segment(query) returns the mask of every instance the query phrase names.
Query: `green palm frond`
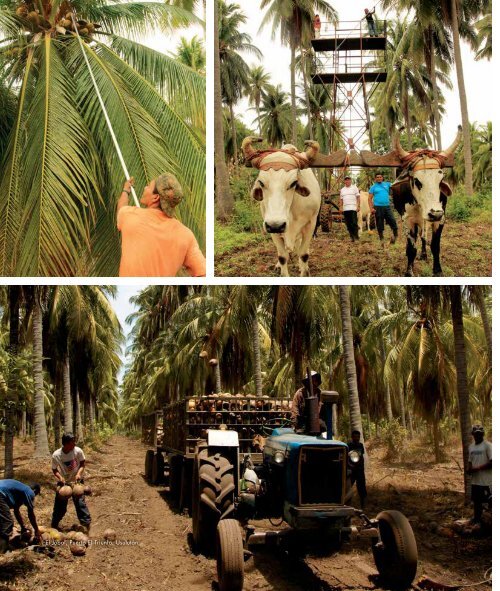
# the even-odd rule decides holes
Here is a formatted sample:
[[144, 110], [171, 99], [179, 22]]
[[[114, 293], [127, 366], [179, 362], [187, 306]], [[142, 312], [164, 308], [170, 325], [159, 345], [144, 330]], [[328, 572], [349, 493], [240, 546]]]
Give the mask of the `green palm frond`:
[[114, 34], [111, 38], [111, 46], [122, 59], [139, 72], [147, 80], [153, 83], [168, 102], [175, 104], [177, 112], [184, 118], [202, 131], [205, 129], [205, 110], [198, 107], [205, 101], [206, 86], [204, 77], [178, 61], [145, 46]]

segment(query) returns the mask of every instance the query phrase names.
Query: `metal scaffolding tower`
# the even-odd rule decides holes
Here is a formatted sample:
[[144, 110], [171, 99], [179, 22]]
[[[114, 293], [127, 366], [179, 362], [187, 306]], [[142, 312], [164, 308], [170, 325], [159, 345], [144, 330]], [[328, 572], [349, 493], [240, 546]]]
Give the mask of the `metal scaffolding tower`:
[[378, 36], [368, 36], [368, 32], [364, 30], [363, 21], [345, 21], [337, 23], [323, 23], [318, 36], [311, 41], [314, 52], [314, 64], [312, 78], [313, 84], [322, 84], [329, 93], [333, 106], [333, 123], [336, 131], [344, 141], [346, 150], [361, 149], [367, 134], [370, 148], [373, 151], [373, 140], [370, 123], [369, 98], [379, 83], [386, 81], [385, 59], [381, 59], [380, 53], [386, 51], [386, 21], [377, 21]]

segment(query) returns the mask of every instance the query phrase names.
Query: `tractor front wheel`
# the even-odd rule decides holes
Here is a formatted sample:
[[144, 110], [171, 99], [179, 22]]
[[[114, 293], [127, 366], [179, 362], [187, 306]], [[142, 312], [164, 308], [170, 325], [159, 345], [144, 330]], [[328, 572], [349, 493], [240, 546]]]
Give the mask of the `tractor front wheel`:
[[244, 558], [242, 537], [238, 521], [231, 519], [225, 519], [220, 521], [217, 527], [216, 538], [216, 550], [217, 568], [219, 591], [242, 591], [244, 578]]
[[208, 556], [212, 555], [215, 547], [217, 526], [220, 520], [232, 517], [234, 510], [234, 468], [227, 458], [218, 453], [213, 453], [207, 448], [200, 448], [194, 462], [193, 479], [192, 510], [192, 521], [193, 537], [195, 545], [201, 552]]
[[378, 571], [385, 584], [392, 589], [406, 589], [410, 587], [416, 575], [418, 558], [418, 551], [413, 531], [409, 522], [405, 516], [398, 511], [389, 510], [381, 512], [377, 517], [379, 530], [379, 541], [374, 543], [372, 548], [375, 562]]

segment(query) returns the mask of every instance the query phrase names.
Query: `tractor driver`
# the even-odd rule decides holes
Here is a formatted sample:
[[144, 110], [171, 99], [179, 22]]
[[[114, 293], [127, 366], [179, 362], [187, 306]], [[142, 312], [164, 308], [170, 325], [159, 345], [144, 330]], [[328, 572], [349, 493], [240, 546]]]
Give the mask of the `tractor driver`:
[[[295, 430], [303, 432], [307, 426], [306, 404], [305, 399], [310, 396], [310, 389], [308, 376], [306, 375], [302, 381], [303, 386], [295, 393], [292, 403], [291, 416], [292, 423]], [[315, 371], [311, 371], [311, 377], [313, 394], [320, 399], [321, 391], [320, 387], [321, 383], [321, 375]], [[326, 426], [324, 412], [322, 403], [319, 401], [320, 426], [322, 431], [326, 431]]]

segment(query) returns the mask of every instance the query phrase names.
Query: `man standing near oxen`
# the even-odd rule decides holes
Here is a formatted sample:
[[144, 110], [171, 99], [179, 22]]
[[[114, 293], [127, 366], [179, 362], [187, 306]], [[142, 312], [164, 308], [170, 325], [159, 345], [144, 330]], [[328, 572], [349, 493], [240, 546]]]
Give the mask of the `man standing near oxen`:
[[356, 185], [353, 185], [351, 177], [347, 176], [344, 178], [345, 186], [340, 190], [341, 211], [343, 214], [345, 224], [351, 239], [353, 242], [359, 239], [358, 214], [360, 210], [360, 192]]
[[369, 200], [371, 213], [375, 213], [376, 226], [379, 236], [381, 242], [383, 242], [385, 221], [392, 229], [393, 235], [390, 240], [390, 244], [394, 244], [398, 235], [397, 223], [393, 214], [390, 202], [390, 192], [391, 182], [385, 181], [382, 173], [378, 173], [375, 178], [375, 182], [369, 190]]

